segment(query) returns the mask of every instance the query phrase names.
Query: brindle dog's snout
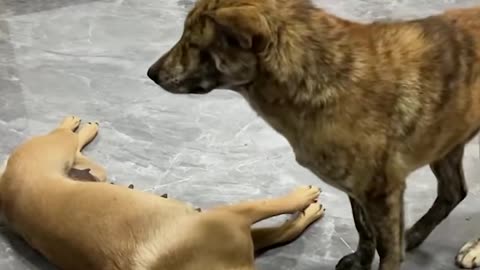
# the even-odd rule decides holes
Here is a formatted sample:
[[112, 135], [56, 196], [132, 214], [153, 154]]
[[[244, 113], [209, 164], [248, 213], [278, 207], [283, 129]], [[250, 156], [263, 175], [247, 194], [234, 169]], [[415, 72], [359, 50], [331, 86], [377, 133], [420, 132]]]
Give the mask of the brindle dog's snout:
[[164, 80], [166, 76], [165, 77], [166, 70], [165, 72], [164, 61], [165, 57], [161, 57], [161, 58], [151, 65], [147, 72], [147, 76], [154, 82], [157, 84], [161, 84], [162, 82], [162, 80]]
[[158, 70], [152, 67], [151, 66], [148, 70], [147, 75], [151, 80], [158, 84], [159, 73]]
[[155, 83], [163, 88], [168, 91], [172, 91], [177, 88], [178, 88], [180, 82], [178, 78], [175, 74], [173, 74], [161, 64], [161, 61], [159, 61], [153, 65], [149, 68], [147, 72], [147, 76]]

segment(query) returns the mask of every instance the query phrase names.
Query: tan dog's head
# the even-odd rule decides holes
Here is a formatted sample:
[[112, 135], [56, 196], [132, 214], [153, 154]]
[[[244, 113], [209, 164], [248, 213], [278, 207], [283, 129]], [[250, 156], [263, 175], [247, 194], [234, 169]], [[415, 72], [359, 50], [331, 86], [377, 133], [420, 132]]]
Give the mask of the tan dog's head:
[[270, 4], [271, 0], [199, 0], [188, 16], [185, 22], [183, 35], [175, 46], [150, 67], [147, 74], [151, 79], [167, 91], [174, 93], [197, 94], [207, 93], [216, 88], [222, 88], [237, 89], [252, 82], [257, 74], [258, 64], [258, 54], [263, 52], [269, 46], [271, 34], [269, 24], [264, 13], [265, 7]]

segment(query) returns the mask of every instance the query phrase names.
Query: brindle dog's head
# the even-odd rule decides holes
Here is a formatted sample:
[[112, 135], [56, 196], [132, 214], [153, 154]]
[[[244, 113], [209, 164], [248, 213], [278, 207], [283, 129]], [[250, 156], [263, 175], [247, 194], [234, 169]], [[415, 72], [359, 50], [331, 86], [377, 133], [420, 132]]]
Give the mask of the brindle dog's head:
[[215, 0], [199, 0], [188, 16], [185, 22], [183, 35], [175, 46], [150, 67], [147, 74], [152, 80], [166, 90], [173, 93], [200, 94], [207, 93], [216, 88], [222, 88], [237, 89], [253, 81], [257, 75], [258, 61], [257, 55], [266, 49], [269, 44], [270, 29], [266, 18], [262, 13], [262, 8], [257, 2], [262, 2], [263, 7], [269, 1]]

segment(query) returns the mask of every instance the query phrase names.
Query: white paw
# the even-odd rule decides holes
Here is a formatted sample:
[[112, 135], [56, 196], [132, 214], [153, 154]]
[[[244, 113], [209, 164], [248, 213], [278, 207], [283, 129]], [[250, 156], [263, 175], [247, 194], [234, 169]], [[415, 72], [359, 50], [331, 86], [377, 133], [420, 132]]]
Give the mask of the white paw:
[[456, 258], [456, 264], [460, 267], [466, 269], [473, 269], [479, 267], [480, 267], [480, 238], [469, 242], [462, 247], [458, 254]]

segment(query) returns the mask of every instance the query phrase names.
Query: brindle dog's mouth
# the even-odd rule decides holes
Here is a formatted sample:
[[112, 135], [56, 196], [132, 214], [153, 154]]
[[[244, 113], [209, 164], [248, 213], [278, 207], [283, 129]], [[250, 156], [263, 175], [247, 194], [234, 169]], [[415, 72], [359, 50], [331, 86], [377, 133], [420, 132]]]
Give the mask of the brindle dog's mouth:
[[196, 86], [198, 87], [195, 87], [188, 92], [191, 94], [206, 94], [212, 91], [214, 89], [212, 88], [204, 88], [200, 86]]

